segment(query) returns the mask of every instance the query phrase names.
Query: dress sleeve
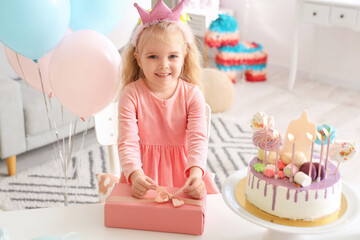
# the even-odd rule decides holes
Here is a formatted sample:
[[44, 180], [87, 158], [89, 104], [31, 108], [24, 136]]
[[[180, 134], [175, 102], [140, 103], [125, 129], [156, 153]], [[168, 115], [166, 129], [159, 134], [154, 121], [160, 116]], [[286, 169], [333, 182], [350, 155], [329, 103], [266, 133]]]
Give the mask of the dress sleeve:
[[127, 182], [131, 182], [129, 178], [132, 172], [136, 170], [143, 171], [140, 156], [139, 139], [137, 121], [137, 112], [136, 89], [132, 86], [127, 86], [124, 90], [120, 97], [119, 101], [118, 122], [118, 150], [121, 167]]
[[185, 171], [185, 177], [188, 177], [190, 172], [190, 168], [196, 166], [203, 170], [203, 177], [204, 177], [206, 170], [207, 153], [208, 147], [207, 124], [205, 113], [205, 103], [204, 96], [198, 88], [194, 88], [196, 89], [188, 104], [187, 129], [187, 149], [188, 147], [187, 156], [187, 165]]

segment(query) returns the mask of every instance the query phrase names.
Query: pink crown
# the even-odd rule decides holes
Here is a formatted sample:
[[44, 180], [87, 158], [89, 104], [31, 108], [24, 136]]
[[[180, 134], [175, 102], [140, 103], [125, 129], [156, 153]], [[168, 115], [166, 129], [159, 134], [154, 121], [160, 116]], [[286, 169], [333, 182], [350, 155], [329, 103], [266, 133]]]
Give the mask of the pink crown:
[[169, 9], [163, 2], [163, 0], [159, 0], [154, 7], [151, 12], [149, 12], [142, 8], [136, 3], [134, 5], [137, 9], [138, 11], [143, 24], [145, 25], [146, 24], [152, 22], [156, 20], [165, 20], [178, 21], [180, 17], [183, 6], [185, 0], [183, 0], [172, 10]]

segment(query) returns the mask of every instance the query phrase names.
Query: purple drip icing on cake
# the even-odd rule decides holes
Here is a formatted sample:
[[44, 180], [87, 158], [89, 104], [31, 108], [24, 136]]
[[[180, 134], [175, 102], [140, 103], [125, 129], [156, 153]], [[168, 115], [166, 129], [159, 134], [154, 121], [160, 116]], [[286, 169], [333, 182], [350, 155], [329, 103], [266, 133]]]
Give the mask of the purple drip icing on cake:
[[[267, 186], [268, 184], [273, 186], [273, 198], [272, 209], [274, 210], [276, 206], [276, 190], [278, 186], [282, 186], [287, 188], [287, 192], [286, 199], [289, 200], [290, 198], [290, 190], [295, 190], [294, 201], [297, 202], [299, 188], [294, 184], [287, 179], [281, 179], [267, 178], [261, 173], [256, 172], [253, 167], [257, 163], [263, 163], [255, 157], [250, 163], [250, 170], [253, 175], [251, 186], [253, 190], [254, 180], [255, 175], [258, 179], [257, 185], [257, 189], [259, 189], [259, 182], [264, 179], [265, 185], [264, 193], [265, 197], [267, 193]], [[335, 190], [333, 185], [340, 180], [341, 176], [339, 173], [335, 175], [330, 173], [335, 173], [336, 166], [330, 162], [328, 165], [329, 172], [326, 179], [324, 179], [319, 182], [314, 182], [308, 187], [301, 188], [301, 191], [305, 191], [305, 200], [308, 201], [309, 199], [309, 195], [308, 190], [316, 190], [315, 195], [315, 199], [319, 198], [318, 197], [318, 190], [325, 189], [325, 199], [327, 194], [327, 188], [332, 187], [332, 193], [334, 194]], [[250, 180], [247, 184], [250, 185]]]
[[258, 179], [257, 185], [257, 189], [259, 189], [259, 187], [260, 179]]
[[273, 199], [272, 206], [272, 210], [275, 210], [276, 194], [277, 187], [275, 186], [273, 186]]
[[324, 197], [326, 200], [327, 196], [327, 189], [325, 189]]
[[253, 175], [251, 186], [251, 189], [253, 189], [254, 182], [255, 178], [255, 175]]
[[267, 192], [267, 187], [268, 183], [266, 181], [264, 191], [264, 195], [266, 198]]
[[287, 192], [287, 200], [289, 200], [290, 196], [290, 189], [288, 189]]

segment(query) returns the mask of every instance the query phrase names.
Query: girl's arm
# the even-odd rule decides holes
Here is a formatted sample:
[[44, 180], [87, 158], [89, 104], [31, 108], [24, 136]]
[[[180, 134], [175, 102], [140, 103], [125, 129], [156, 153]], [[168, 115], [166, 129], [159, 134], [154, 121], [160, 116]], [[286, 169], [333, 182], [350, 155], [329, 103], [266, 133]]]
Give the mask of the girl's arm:
[[207, 136], [207, 126], [205, 112], [205, 100], [203, 95], [199, 89], [195, 87], [195, 90], [189, 100], [188, 107], [188, 112], [187, 121], [188, 119], [187, 128], [187, 145], [188, 149], [187, 156], [187, 164], [185, 172], [185, 176], [188, 177], [190, 176], [190, 169], [194, 167], [198, 167], [201, 171], [201, 177], [205, 176], [206, 166], [208, 145]]
[[203, 197], [206, 193], [204, 181], [202, 179], [205, 174], [206, 169], [207, 151], [208, 147], [207, 140], [207, 125], [205, 113], [205, 102], [204, 97], [197, 87], [194, 95], [190, 98], [188, 110], [187, 138], [187, 142], [188, 150], [187, 157], [188, 159], [185, 174], [188, 178], [184, 186], [184, 192], [193, 198], [199, 199]]
[[129, 86], [124, 89], [119, 100], [118, 123], [118, 149], [120, 162], [122, 170], [128, 182], [131, 182], [130, 175], [135, 171], [139, 171], [143, 173], [140, 155], [139, 141], [136, 112], [137, 112], [136, 90], [133, 86]]

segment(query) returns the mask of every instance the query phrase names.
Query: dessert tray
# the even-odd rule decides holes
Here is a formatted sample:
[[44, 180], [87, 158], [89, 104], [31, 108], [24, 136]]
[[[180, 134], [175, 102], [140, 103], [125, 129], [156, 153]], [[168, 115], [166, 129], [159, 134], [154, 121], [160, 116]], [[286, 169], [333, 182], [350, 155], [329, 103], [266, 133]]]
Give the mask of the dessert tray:
[[359, 200], [351, 188], [344, 182], [342, 187], [343, 193], [341, 205], [341, 209], [333, 216], [315, 221], [314, 223], [303, 221], [295, 221], [277, 218], [258, 209], [253, 206], [248, 207], [249, 203], [244, 204], [246, 200], [244, 194], [245, 188], [241, 191], [243, 195], [235, 194], [235, 189], [245, 185], [240, 182], [246, 182], [247, 167], [234, 173], [225, 180], [222, 190], [222, 196], [228, 207], [238, 215], [251, 222], [268, 229], [267, 233], [265, 234], [264, 239], [269, 240], [277, 239], [278, 240], [285, 239], [290, 240], [301, 239], [305, 239], [304, 235], [311, 234], [328, 233], [337, 230], [341, 227], [343, 227], [356, 219], [360, 212], [360, 207]]

